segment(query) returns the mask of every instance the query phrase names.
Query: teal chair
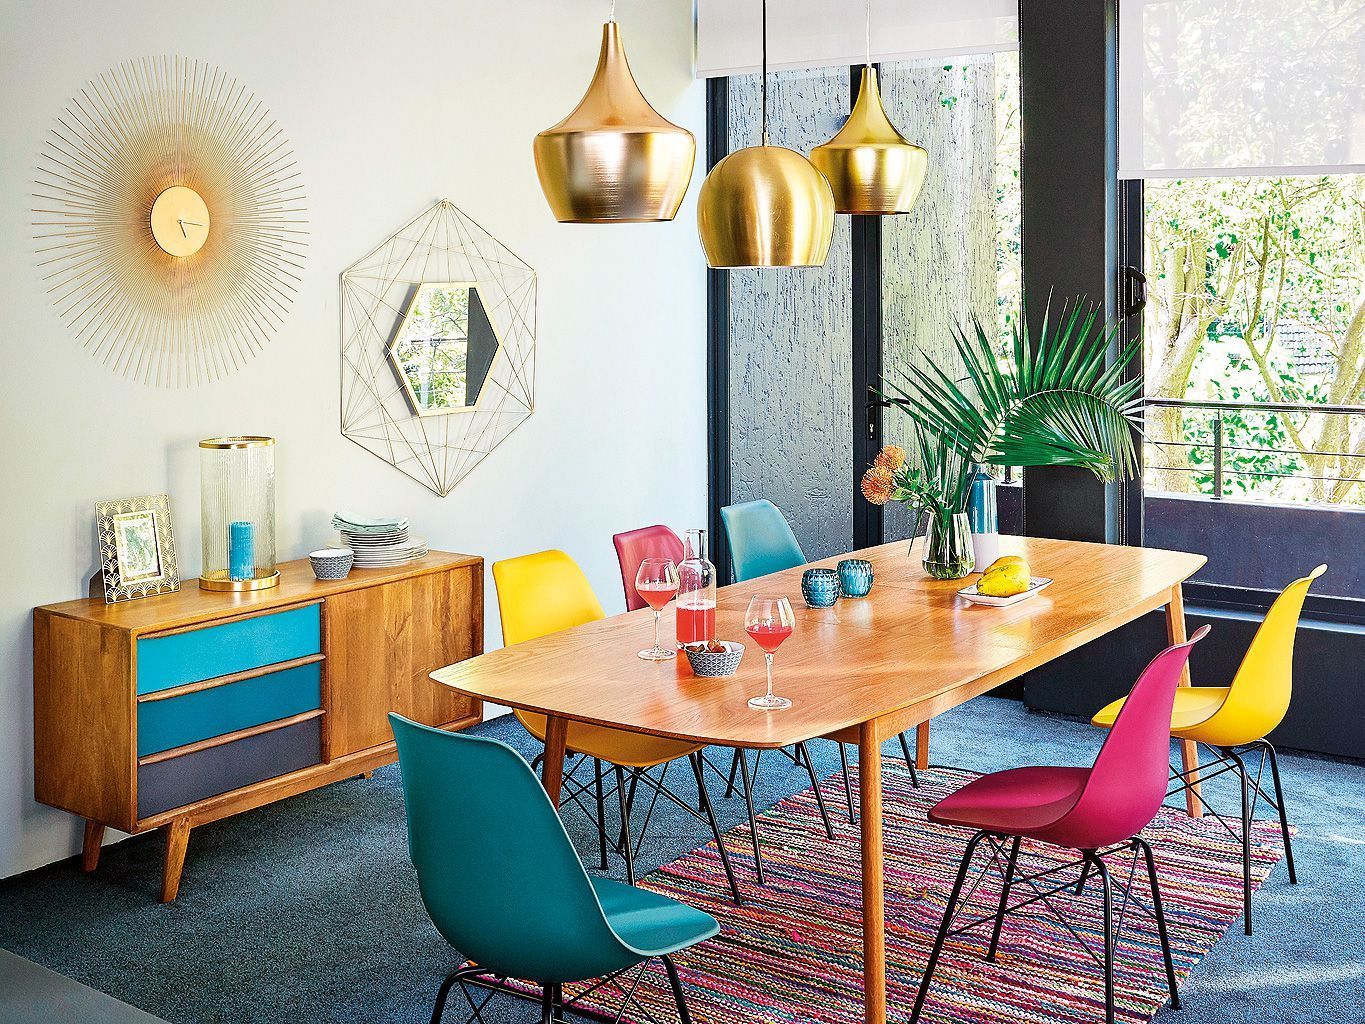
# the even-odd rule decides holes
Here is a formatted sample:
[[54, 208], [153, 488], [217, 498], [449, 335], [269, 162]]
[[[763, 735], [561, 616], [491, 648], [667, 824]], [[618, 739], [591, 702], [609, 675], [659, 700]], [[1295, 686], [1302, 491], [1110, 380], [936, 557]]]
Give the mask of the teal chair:
[[478, 985], [518, 979], [541, 987], [542, 1024], [562, 1018], [564, 983], [612, 977], [657, 958], [662, 962], [683, 1024], [690, 1020], [672, 955], [718, 933], [714, 917], [667, 897], [611, 880], [587, 876], [555, 810], [530, 767], [514, 749], [498, 741], [437, 730], [390, 713], [389, 718], [397, 742], [406, 806], [410, 853], [425, 906], [438, 931], [466, 959], [440, 986], [431, 1023], [439, 1024], [452, 986], [479, 980]]
[[781, 510], [769, 500], [762, 499], [723, 507], [720, 511], [730, 550], [735, 582], [742, 582], [806, 564], [807, 560], [796, 537]]
[[[807, 560], [797, 538], [781, 510], [766, 498], [723, 507], [720, 511], [731, 554], [734, 582], [742, 582], [806, 564]], [[856, 819], [851, 788], [847, 748], [839, 743], [847, 810], [850, 822]], [[918, 788], [917, 772], [906, 734], [902, 732], [898, 738], [909, 770], [913, 787]], [[737, 750], [731, 769], [726, 795], [730, 796], [743, 754]], [[796, 761], [806, 761], [813, 779], [815, 770], [803, 743], [796, 750]], [[760, 754], [756, 756], [753, 772], [756, 776]], [[822, 800], [821, 813], [825, 812]]]

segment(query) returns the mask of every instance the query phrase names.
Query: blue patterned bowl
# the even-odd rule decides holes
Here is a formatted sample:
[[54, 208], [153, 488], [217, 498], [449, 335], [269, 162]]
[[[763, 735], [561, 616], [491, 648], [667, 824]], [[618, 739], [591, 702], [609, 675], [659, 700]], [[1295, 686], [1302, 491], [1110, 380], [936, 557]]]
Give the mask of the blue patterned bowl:
[[801, 587], [803, 598], [808, 606], [814, 608], [830, 608], [839, 600], [840, 590], [838, 574], [833, 568], [813, 568], [805, 571], [802, 577]]
[[706, 678], [719, 678], [732, 676], [736, 673], [745, 650], [744, 645], [721, 640], [719, 644], [725, 648], [725, 652], [714, 652], [705, 650], [703, 644], [685, 645], [683, 650], [696, 676]]
[[867, 597], [872, 587], [874, 579], [873, 564], [863, 559], [847, 559], [840, 562], [837, 568], [840, 590], [844, 597], [855, 598]]
[[350, 548], [329, 548], [311, 552], [309, 558], [316, 578], [320, 580], [338, 580], [347, 578], [353, 565], [354, 553]]

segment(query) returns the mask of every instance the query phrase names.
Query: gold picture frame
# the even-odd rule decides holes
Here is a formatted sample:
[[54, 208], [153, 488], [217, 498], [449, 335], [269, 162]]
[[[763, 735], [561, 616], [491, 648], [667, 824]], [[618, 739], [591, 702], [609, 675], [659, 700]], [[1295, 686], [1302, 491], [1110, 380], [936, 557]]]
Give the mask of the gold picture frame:
[[102, 502], [95, 505], [100, 560], [106, 604], [178, 591], [180, 587], [169, 496], [163, 493]]

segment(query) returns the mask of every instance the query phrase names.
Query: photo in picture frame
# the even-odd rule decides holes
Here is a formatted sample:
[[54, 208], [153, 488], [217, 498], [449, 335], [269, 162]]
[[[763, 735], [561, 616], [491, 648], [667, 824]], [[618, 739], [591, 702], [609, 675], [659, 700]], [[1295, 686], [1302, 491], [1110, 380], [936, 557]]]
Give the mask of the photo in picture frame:
[[167, 494], [155, 494], [97, 503], [95, 507], [100, 560], [106, 604], [178, 591], [180, 587], [169, 498]]

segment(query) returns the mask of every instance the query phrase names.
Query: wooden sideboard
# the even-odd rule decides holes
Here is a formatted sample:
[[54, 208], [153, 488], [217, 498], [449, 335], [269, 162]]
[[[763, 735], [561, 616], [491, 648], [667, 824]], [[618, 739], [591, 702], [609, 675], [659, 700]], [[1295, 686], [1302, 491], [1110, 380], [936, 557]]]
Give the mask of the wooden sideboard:
[[282, 564], [279, 586], [241, 595], [202, 591], [191, 581], [177, 593], [113, 604], [83, 599], [37, 608], [34, 613], [35, 798], [86, 819], [83, 865], [94, 871], [106, 826], [133, 834], [165, 826], [167, 840], [161, 899], [175, 899], [191, 828], [361, 773], [397, 759], [386, 713], [394, 711], [428, 724], [459, 730], [482, 720], [482, 705], [430, 680], [431, 670], [481, 654], [483, 638], [483, 559], [435, 551], [402, 567], [354, 570], [346, 580], [317, 581], [306, 559]]

